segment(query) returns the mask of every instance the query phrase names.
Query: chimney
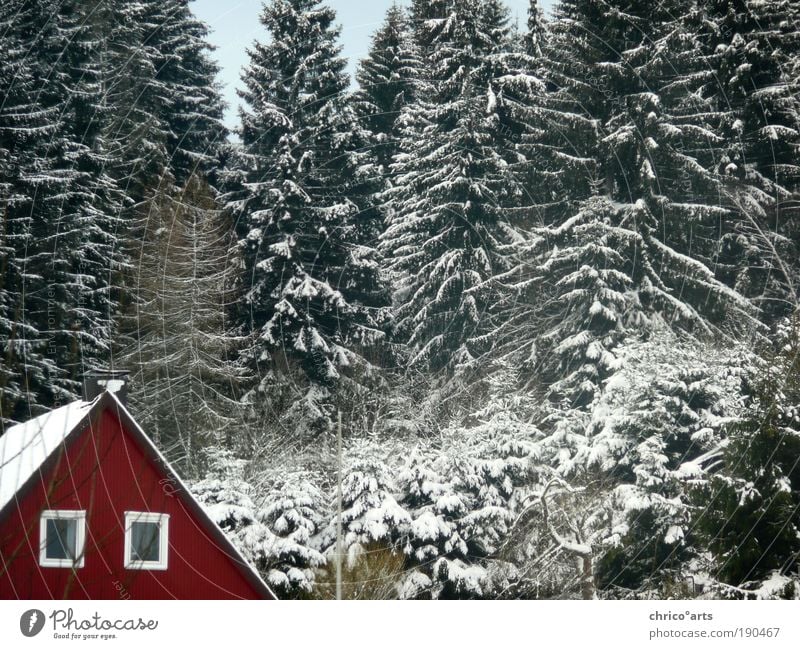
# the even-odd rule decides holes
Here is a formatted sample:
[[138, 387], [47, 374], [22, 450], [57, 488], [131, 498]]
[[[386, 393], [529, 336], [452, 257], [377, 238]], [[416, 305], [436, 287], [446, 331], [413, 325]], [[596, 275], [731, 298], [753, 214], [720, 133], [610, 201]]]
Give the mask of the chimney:
[[127, 405], [127, 399], [129, 375], [129, 370], [119, 370], [95, 368], [87, 371], [83, 374], [83, 392], [84, 400], [88, 402], [93, 400], [99, 395], [106, 391], [112, 392], [123, 405]]

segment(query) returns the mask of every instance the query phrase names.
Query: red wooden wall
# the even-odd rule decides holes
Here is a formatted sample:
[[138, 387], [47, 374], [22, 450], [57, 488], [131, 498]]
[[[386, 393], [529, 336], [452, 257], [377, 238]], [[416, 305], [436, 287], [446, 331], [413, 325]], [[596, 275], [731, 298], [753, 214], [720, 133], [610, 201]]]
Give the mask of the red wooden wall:
[[[48, 476], [25, 494], [19, 507], [14, 507], [7, 518], [0, 522], [0, 599], [226, 599], [230, 598], [255, 599], [263, 597], [241, 573], [233, 561], [193, 516], [177, 488], [143, 452], [112, 410], [104, 409], [96, 422], [82, 433], [75, 433]], [[39, 518], [43, 509], [87, 510], [85, 565], [77, 570], [39, 567]], [[148, 511], [170, 514], [168, 567], [166, 571], [130, 570], [123, 567], [124, 511]]]

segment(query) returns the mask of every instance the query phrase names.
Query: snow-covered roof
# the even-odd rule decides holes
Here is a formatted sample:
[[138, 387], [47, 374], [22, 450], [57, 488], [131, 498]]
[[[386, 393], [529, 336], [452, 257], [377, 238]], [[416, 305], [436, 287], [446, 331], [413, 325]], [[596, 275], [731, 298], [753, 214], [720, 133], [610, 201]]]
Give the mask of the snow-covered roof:
[[92, 403], [84, 401], [75, 401], [37, 417], [25, 423], [10, 427], [0, 438], [0, 511], [10, 502], [18, 491], [64, 441], [91, 409]]

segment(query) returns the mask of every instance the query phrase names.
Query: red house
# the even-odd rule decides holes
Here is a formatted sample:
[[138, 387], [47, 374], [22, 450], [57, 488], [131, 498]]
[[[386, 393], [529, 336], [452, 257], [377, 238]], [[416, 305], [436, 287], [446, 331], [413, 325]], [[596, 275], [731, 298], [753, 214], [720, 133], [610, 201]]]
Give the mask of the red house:
[[271, 591], [199, 504], [114, 393], [105, 391], [91, 401], [76, 401], [6, 431], [0, 438], [0, 599], [275, 599]]

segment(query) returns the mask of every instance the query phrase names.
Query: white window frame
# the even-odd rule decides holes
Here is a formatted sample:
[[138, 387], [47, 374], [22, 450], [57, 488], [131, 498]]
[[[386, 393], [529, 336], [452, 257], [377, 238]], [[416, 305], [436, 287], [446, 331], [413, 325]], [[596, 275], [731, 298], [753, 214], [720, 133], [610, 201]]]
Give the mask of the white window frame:
[[[125, 569], [144, 570], [167, 570], [168, 562], [169, 514], [161, 513], [125, 511], [125, 530], [124, 559], [123, 564]], [[131, 560], [132, 540], [132, 523], [159, 523], [159, 561]]]
[[[41, 567], [64, 568], [84, 568], [85, 558], [86, 520], [86, 510], [44, 510], [40, 517], [40, 550], [39, 563]], [[47, 520], [64, 519], [77, 521], [76, 526], [75, 550], [76, 556], [75, 560], [69, 559], [47, 558]]]

